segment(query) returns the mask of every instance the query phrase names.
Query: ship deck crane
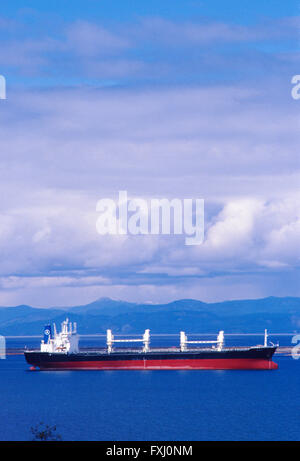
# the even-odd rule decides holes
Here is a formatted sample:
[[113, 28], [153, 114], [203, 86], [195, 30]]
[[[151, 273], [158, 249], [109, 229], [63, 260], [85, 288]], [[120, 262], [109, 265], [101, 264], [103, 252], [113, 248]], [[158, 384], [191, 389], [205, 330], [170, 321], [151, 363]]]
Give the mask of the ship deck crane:
[[180, 334], [180, 349], [182, 352], [187, 351], [187, 344], [217, 344], [217, 348], [218, 350], [222, 350], [224, 343], [224, 331], [220, 331], [218, 335], [217, 340], [213, 341], [189, 341], [185, 333], [186, 332], [181, 331]]
[[113, 350], [113, 343], [126, 343], [139, 342], [143, 342], [144, 346], [143, 348], [143, 352], [149, 352], [150, 338], [150, 331], [149, 329], [145, 330], [145, 332], [142, 337], [143, 338], [133, 339], [115, 339], [110, 329], [108, 329], [107, 332], [107, 349], [110, 354]]

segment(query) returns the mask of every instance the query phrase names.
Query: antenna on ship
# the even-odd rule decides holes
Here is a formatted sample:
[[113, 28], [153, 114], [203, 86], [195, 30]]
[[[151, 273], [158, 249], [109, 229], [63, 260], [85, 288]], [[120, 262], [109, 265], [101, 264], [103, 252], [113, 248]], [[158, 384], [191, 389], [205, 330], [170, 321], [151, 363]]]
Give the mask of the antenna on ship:
[[267, 343], [268, 337], [267, 329], [265, 329], [264, 336], [264, 347], [267, 347]]

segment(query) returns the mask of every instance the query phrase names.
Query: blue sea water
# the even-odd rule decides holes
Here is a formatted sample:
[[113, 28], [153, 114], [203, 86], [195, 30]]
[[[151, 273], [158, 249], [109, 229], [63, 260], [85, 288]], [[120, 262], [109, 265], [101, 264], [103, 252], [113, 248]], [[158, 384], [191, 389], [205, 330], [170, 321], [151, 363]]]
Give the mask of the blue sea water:
[[[0, 360], [0, 419], [1, 423], [0, 440], [31, 440], [30, 427], [42, 422], [56, 427], [63, 440], [105, 440], [109, 441], [156, 440], [164, 441], [221, 440], [300, 440], [300, 360], [295, 360], [291, 357], [277, 355], [273, 358], [279, 365], [279, 369], [270, 371], [247, 371], [243, 370], [215, 371], [196, 370], [188, 371], [65, 371], [31, 372], [22, 355], [8, 355], [6, 360]], [[9, 340], [11, 348], [26, 340]], [[249, 339], [244, 338], [239, 342], [250, 343]], [[86, 338], [82, 343], [91, 344]], [[284, 341], [290, 345], [290, 337]]]

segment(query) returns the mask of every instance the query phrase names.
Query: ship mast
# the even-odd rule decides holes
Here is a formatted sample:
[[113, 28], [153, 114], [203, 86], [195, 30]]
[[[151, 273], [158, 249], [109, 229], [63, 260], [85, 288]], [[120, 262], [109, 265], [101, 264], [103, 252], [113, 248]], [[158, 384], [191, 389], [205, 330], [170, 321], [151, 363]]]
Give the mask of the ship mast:
[[267, 347], [267, 343], [268, 337], [267, 329], [265, 329], [264, 336], [264, 347]]

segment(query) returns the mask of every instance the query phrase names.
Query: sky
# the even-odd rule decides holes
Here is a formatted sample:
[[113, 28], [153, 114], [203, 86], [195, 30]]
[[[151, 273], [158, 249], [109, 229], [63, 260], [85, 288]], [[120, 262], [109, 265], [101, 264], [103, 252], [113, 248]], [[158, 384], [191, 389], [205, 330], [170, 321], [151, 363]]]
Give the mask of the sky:
[[[300, 296], [300, 197], [299, 118], [300, 102], [291, 98], [291, 77], [300, 73], [299, 47], [300, 5], [298, 1], [256, 0], [163, 1], [53, 0], [14, 0], [0, 8], [0, 74], [6, 78], [7, 98], [0, 103], [0, 306], [28, 304], [38, 307], [79, 305], [103, 297], [153, 303], [185, 298], [194, 298], [209, 302], [231, 299], [258, 298], [269, 296]], [[185, 236], [145, 235], [100, 236], [96, 230], [96, 203], [102, 198], [116, 199], [120, 190], [135, 198], [200, 198], [205, 200], [205, 237], [202, 245], [185, 246]]]

